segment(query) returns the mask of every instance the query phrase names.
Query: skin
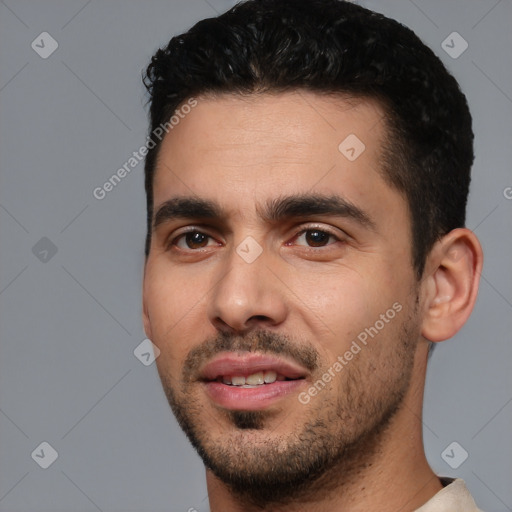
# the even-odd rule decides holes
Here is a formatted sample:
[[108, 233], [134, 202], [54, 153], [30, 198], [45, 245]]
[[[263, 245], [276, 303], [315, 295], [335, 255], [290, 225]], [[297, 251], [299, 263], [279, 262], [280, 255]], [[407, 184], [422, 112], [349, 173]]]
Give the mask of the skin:
[[[482, 263], [481, 247], [472, 232], [460, 227], [440, 239], [429, 253], [423, 278], [419, 282], [412, 264], [410, 216], [405, 198], [385, 182], [379, 171], [380, 152], [385, 135], [382, 110], [377, 103], [301, 92], [245, 96], [224, 95], [198, 98], [198, 105], [163, 139], [154, 182], [154, 212], [173, 197], [194, 197], [214, 202], [222, 211], [221, 218], [167, 218], [155, 227], [144, 273], [143, 312], [146, 334], [161, 351], [156, 364], [172, 406], [185, 411], [205, 449], [240, 472], [248, 468], [257, 472], [277, 453], [291, 448], [306, 426], [321, 418], [324, 426], [314, 431], [331, 443], [333, 438], [350, 442], [353, 449], [331, 463], [326, 473], [281, 502], [265, 503], [235, 490], [208, 468], [206, 474], [211, 511], [271, 510], [307, 511], [414, 511], [442, 488], [424, 457], [421, 415], [429, 341], [439, 342], [453, 336], [464, 323], [474, 306]], [[317, 364], [296, 389], [259, 412], [258, 428], [240, 428], [224, 408], [213, 402], [192, 370], [188, 383], [182, 373], [190, 351], [203, 347], [221, 333], [243, 340], [260, 331], [286, 337], [291, 347], [308, 347], [317, 357]], [[263, 215], [267, 202], [285, 197], [311, 195], [342, 197], [358, 207], [374, 223], [371, 227], [346, 216], [318, 215], [270, 220]], [[371, 326], [397, 302], [403, 309], [306, 405], [297, 400], [299, 392], [307, 391], [350, 347], [357, 335]], [[355, 161], [349, 161], [337, 148], [349, 134], [355, 134], [367, 147]], [[250, 235], [263, 251], [249, 264], [235, 251]], [[310, 248], [304, 229], [324, 231], [331, 235], [323, 245]], [[191, 249], [183, 234], [191, 229], [209, 236]]]

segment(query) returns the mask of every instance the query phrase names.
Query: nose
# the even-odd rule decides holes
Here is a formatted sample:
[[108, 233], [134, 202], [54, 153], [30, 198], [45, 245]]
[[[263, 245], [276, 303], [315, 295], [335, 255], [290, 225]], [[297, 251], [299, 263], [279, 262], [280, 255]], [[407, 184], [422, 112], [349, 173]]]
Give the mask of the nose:
[[221, 276], [214, 286], [208, 308], [209, 319], [216, 329], [220, 331], [240, 334], [258, 328], [271, 328], [283, 323], [287, 316], [288, 310], [284, 285], [276, 278], [271, 265], [271, 258], [266, 257], [265, 250], [255, 261], [249, 262], [245, 261], [234, 249], [229, 256]]

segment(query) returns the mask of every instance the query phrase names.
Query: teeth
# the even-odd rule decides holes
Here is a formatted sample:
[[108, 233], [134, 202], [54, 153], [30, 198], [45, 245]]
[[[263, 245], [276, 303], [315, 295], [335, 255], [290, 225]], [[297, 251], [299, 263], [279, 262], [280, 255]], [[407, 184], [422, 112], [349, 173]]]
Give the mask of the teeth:
[[232, 385], [237, 386], [242, 386], [246, 384], [246, 378], [242, 376], [233, 376], [232, 375], [231, 380]]
[[268, 383], [272, 383], [276, 381], [277, 377], [277, 376], [276, 372], [272, 371], [266, 371], [264, 375], [264, 382], [268, 384]]
[[249, 387], [272, 383], [278, 380], [284, 381], [286, 377], [278, 376], [276, 372], [272, 371], [266, 371], [264, 372], [258, 372], [254, 374], [250, 375], [246, 377], [242, 376], [223, 376], [222, 381], [224, 384], [236, 386], [244, 386]]
[[264, 383], [264, 376], [263, 372], [258, 372], [256, 373], [251, 375], [245, 378], [245, 380], [246, 384], [251, 385], [260, 385]]

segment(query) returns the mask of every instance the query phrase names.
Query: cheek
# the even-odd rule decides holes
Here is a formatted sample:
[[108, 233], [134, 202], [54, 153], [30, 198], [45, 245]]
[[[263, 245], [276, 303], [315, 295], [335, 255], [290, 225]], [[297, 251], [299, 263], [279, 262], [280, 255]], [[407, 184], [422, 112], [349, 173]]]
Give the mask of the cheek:
[[404, 295], [395, 282], [394, 289], [390, 280], [381, 278], [378, 282], [376, 275], [383, 275], [385, 271], [362, 273], [347, 268], [337, 272], [324, 275], [301, 275], [292, 288], [296, 293], [298, 300], [294, 300], [301, 313], [303, 320], [307, 323], [313, 338], [318, 340], [318, 348], [328, 360], [335, 360], [337, 356], [344, 353], [358, 336], [378, 323], [377, 327], [382, 327], [381, 314], [387, 319], [375, 340], [381, 340], [386, 338], [384, 331], [390, 332], [389, 325], [393, 322], [391, 317], [399, 316], [393, 308], [393, 303], [401, 303], [400, 298]]
[[193, 277], [188, 277], [183, 273], [165, 263], [148, 264], [144, 281], [144, 297], [146, 310], [148, 314], [154, 343], [159, 347], [162, 352], [171, 352], [176, 353], [187, 349], [182, 344], [182, 339], [190, 339], [191, 329], [199, 324], [193, 320], [204, 306], [205, 291], [201, 289], [200, 283], [194, 281]]

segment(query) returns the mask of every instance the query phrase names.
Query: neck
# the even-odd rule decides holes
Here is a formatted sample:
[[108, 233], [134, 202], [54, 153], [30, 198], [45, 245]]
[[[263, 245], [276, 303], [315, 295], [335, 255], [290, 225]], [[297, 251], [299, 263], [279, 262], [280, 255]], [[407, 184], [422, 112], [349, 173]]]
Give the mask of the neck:
[[342, 461], [341, 466], [332, 469], [317, 480], [306, 490], [298, 490], [297, 498], [284, 504], [269, 503], [264, 506], [255, 506], [246, 499], [236, 495], [208, 469], [206, 475], [211, 512], [267, 512], [277, 509], [281, 512], [313, 512], [329, 510], [333, 512], [376, 512], [412, 512], [425, 503], [442, 488], [441, 483], [428, 464], [423, 450], [421, 409], [424, 379], [412, 384], [399, 411], [394, 416], [387, 428], [375, 442], [375, 449], [370, 453], [358, 454], [350, 461]]

